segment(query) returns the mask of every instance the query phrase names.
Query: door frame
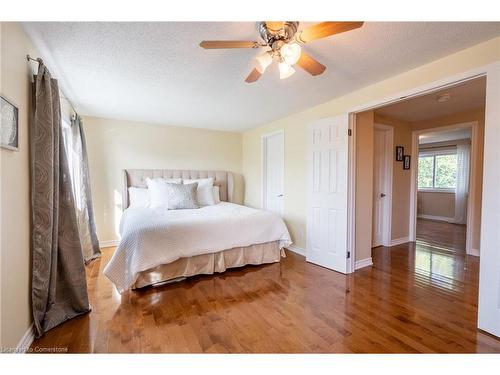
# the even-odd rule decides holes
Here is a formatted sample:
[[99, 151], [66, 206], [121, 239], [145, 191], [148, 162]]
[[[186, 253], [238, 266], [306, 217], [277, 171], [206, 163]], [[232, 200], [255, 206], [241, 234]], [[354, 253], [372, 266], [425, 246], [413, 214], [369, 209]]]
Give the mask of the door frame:
[[[499, 74], [500, 66], [500, 62], [497, 62], [453, 75], [428, 83], [410, 88], [379, 99], [377, 99], [358, 105], [352, 107], [346, 111], [349, 119], [349, 126], [350, 134], [348, 148], [348, 247], [348, 251], [350, 251], [350, 258], [347, 259], [348, 265], [347, 269], [349, 273], [355, 272], [356, 246], [356, 240], [355, 235], [356, 231], [355, 218], [356, 206], [355, 202], [356, 176], [357, 163], [356, 156], [356, 115], [367, 110], [372, 110], [409, 99], [429, 94], [471, 80], [482, 77], [486, 77], [488, 83], [489, 76], [495, 80]], [[496, 98], [486, 95], [485, 131], [487, 127], [494, 127], [493, 122], [500, 120], [493, 115], [497, 115], [495, 107], [497, 106], [495, 102]], [[493, 88], [489, 90], [487, 82], [487, 92], [497, 93]], [[482, 228], [484, 223], [484, 210], [482, 210]], [[483, 173], [483, 191], [486, 176]], [[481, 231], [481, 239], [484, 240], [483, 229]], [[485, 197], [483, 193], [483, 202], [485, 201]], [[490, 111], [490, 118], [487, 117]]]
[[476, 207], [475, 200], [469, 198], [475, 196], [477, 188], [477, 184], [474, 177], [477, 172], [475, 166], [478, 156], [477, 144], [478, 130], [479, 125], [477, 121], [469, 121], [471, 122], [460, 123], [437, 127], [412, 131], [412, 147], [413, 163], [416, 168], [411, 168], [411, 184], [409, 230], [409, 241], [415, 242], [416, 238], [418, 187], [418, 166], [419, 142], [419, 136], [424, 133], [435, 132], [457, 129], [471, 129], [471, 139], [469, 174], [469, 190], [467, 202], [466, 254], [479, 256], [480, 249], [472, 249], [472, 231], [475, 222], [474, 217], [471, 213], [475, 211]]
[[[261, 196], [261, 208], [266, 210], [266, 205], [267, 193], [266, 195], [267, 187], [267, 162], [266, 164], [268, 154], [267, 151], [267, 144], [266, 140], [270, 137], [277, 135], [281, 135], [283, 144], [283, 159], [282, 171], [283, 169], [282, 184], [284, 190], [285, 160], [285, 136], [284, 129], [280, 129], [275, 131], [261, 135], [261, 140], [262, 173]], [[282, 202], [281, 213], [283, 217], [284, 211], [285, 200], [283, 196]]]
[[[384, 216], [388, 219], [384, 221], [384, 225], [382, 239], [382, 246], [390, 247], [392, 238], [392, 205], [393, 193], [392, 195], [393, 187], [393, 153], [392, 151], [394, 147], [394, 127], [378, 123], [374, 123], [374, 130], [377, 129], [386, 132], [385, 143], [384, 147], [386, 151], [385, 159], [383, 162], [385, 166], [385, 178], [384, 185], [387, 192], [387, 202], [384, 207]], [[372, 248], [373, 246], [373, 232], [372, 234]]]

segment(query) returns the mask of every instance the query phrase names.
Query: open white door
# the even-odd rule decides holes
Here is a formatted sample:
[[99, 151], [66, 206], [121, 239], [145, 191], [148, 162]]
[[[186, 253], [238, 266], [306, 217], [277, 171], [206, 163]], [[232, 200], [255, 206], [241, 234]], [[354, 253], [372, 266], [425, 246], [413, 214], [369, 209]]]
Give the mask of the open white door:
[[306, 260], [342, 273], [347, 273], [347, 257], [348, 253], [347, 244], [348, 167], [348, 114], [339, 116], [321, 120], [311, 125], [308, 135], [308, 159], [309, 167], [308, 180], [307, 245]]
[[284, 164], [284, 134], [282, 130], [277, 132], [262, 136], [263, 156], [263, 203], [262, 205], [263, 209], [274, 212], [281, 216], [283, 215], [283, 202], [284, 196], [283, 192]]

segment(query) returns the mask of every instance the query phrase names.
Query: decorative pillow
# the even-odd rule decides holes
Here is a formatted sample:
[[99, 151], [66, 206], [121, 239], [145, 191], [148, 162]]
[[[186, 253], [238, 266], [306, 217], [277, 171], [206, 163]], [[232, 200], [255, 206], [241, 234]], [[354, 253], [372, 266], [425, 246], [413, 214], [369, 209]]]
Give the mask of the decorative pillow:
[[219, 186], [213, 186], [213, 192], [214, 200], [215, 204], [217, 204], [221, 202], [220, 199], [220, 190]]
[[184, 179], [183, 182], [185, 185], [190, 184], [197, 182], [198, 183], [197, 194], [197, 200], [199, 205], [203, 206], [214, 205], [215, 203], [213, 193], [213, 188], [214, 178], [206, 178], [204, 179]]
[[156, 208], [161, 207], [168, 208], [168, 200], [167, 189], [166, 185], [170, 183], [173, 184], [182, 184], [182, 179], [178, 178], [179, 179], [150, 178], [146, 178], [146, 182], [148, 186], [150, 203], [150, 208]]
[[149, 194], [149, 190], [146, 188], [129, 187], [128, 189], [129, 199], [130, 204], [129, 205], [130, 208], [145, 208], [149, 207], [150, 201]]
[[196, 192], [198, 187], [198, 183], [187, 184], [187, 185], [167, 183], [168, 210], [185, 209], [194, 209], [199, 207], [197, 201], [196, 196]]

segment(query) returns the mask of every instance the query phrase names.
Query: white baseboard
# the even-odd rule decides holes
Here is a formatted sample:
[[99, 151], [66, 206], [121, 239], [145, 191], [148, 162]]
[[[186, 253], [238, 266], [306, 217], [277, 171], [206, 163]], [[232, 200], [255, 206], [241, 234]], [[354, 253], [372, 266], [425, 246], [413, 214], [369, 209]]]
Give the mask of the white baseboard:
[[448, 222], [452, 223], [454, 220], [454, 218], [441, 216], [428, 215], [420, 214], [419, 213], [418, 218], [432, 220], [439, 221]]
[[366, 267], [374, 265], [373, 264], [371, 256], [370, 258], [363, 259], [355, 262], [355, 270]]
[[34, 323], [31, 323], [27, 330], [17, 345], [16, 349], [16, 353], [26, 353], [26, 352], [29, 348], [33, 342], [35, 338], [34, 325]]
[[294, 245], [291, 245], [285, 248], [297, 254], [304, 256], [306, 256], [306, 250], [304, 248], [298, 247]]
[[99, 241], [100, 248], [113, 247], [118, 246], [120, 240], [110, 240], [106, 241]]
[[391, 240], [391, 246], [395, 246], [400, 245], [405, 243], [410, 242], [409, 236], [408, 236], [400, 238]]
[[481, 250], [472, 248], [470, 251], [471, 252], [467, 255], [477, 256], [478, 258], [480, 255], [480, 251]]

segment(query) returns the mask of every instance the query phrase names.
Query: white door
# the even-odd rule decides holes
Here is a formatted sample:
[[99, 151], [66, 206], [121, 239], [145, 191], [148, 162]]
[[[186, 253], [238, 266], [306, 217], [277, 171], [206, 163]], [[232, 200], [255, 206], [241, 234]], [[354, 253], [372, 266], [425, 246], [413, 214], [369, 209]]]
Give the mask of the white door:
[[374, 131], [374, 164], [373, 187], [373, 205], [372, 238], [372, 247], [382, 246], [390, 246], [390, 231], [389, 227], [391, 224], [391, 209], [392, 173], [390, 173], [390, 164], [392, 160], [391, 132], [390, 128], [385, 126], [376, 124]]
[[315, 123], [310, 127], [308, 137], [308, 196], [307, 219], [307, 240], [306, 261], [311, 262], [343, 273], [347, 273], [347, 226], [348, 182], [347, 177], [348, 173], [348, 114], [321, 120]]
[[284, 134], [282, 130], [278, 132], [269, 134], [263, 136], [263, 209], [274, 212], [281, 216], [283, 215], [283, 201], [284, 197], [283, 190], [284, 166]]

